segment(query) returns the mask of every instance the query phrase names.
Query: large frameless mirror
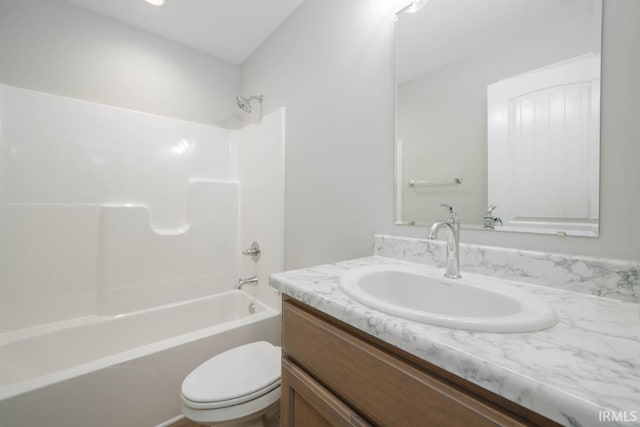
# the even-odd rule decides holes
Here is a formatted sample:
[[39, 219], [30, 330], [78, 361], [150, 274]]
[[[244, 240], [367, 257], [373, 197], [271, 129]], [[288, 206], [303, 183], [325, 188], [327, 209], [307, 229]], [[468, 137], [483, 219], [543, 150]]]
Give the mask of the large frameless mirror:
[[455, 207], [464, 227], [481, 229], [583, 236], [599, 236], [600, 61], [602, 0], [430, 0], [416, 13], [399, 12], [397, 26], [395, 177], [395, 219], [397, 224], [426, 225], [444, 216], [439, 204], [446, 203]]

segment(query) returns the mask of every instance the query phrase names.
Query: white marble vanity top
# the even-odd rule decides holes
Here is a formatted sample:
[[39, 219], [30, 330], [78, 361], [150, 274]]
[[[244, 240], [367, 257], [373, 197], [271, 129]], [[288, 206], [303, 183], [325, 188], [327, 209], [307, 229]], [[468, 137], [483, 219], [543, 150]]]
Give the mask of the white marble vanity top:
[[[338, 319], [478, 385], [564, 425], [579, 426], [640, 426], [640, 304], [600, 297], [549, 287], [526, 284], [517, 285], [552, 304], [560, 320], [555, 327], [540, 332], [516, 334], [470, 332], [427, 325], [387, 315], [357, 303], [344, 294], [339, 285], [340, 275], [352, 268], [375, 264], [407, 264], [401, 260], [376, 256], [275, 274], [270, 279], [271, 285], [286, 294]], [[603, 413], [599, 411], [615, 411], [615, 413]]]

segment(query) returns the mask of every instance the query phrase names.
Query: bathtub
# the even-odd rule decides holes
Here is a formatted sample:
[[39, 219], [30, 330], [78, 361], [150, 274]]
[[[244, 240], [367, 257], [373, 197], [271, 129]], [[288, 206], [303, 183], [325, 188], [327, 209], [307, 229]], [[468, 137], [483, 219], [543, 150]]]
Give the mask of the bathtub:
[[0, 427], [32, 427], [36, 426], [61, 427], [138, 427], [168, 425], [180, 418], [180, 385], [187, 374], [203, 361], [230, 348], [253, 341], [266, 340], [279, 346], [280, 334], [280, 317], [279, 312], [259, 302], [243, 291], [231, 291], [216, 295], [116, 316], [93, 316], [0, 335]]

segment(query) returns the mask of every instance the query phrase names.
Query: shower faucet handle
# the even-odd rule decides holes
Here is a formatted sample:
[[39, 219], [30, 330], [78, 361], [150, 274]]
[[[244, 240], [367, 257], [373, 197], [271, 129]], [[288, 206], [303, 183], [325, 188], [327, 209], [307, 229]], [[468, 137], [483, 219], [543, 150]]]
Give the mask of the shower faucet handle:
[[246, 256], [250, 256], [254, 262], [258, 262], [260, 258], [261, 252], [260, 246], [258, 242], [254, 241], [253, 243], [252, 241], [251, 247], [242, 251], [242, 254]]

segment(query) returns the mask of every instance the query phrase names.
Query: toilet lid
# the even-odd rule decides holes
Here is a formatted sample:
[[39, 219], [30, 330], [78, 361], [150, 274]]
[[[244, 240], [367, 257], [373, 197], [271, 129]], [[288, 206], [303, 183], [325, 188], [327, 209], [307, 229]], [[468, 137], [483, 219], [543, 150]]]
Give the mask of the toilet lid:
[[233, 348], [214, 357], [203, 363], [187, 376], [182, 385], [182, 393], [185, 398], [193, 402], [203, 403], [224, 402], [262, 394], [256, 392], [263, 391], [267, 392], [279, 384], [280, 380], [281, 349], [265, 341], [260, 341]]

